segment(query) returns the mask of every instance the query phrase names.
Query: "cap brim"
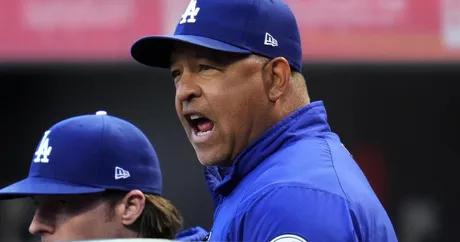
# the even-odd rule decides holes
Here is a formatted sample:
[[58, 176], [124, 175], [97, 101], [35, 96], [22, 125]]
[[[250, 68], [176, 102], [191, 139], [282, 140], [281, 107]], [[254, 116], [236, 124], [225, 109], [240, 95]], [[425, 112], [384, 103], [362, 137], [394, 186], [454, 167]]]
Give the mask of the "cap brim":
[[162, 36], [146, 36], [136, 41], [131, 48], [131, 55], [136, 61], [149, 66], [163, 68], [169, 68], [170, 64], [170, 59], [175, 43], [181, 42], [199, 46], [219, 51], [244, 54], [248, 54], [252, 53], [248, 50], [233, 46], [223, 42], [201, 36], [187, 35], [164, 35]]
[[10, 199], [30, 196], [41, 195], [70, 195], [81, 194], [96, 193], [105, 191], [106, 189], [102, 188], [92, 187], [73, 184], [51, 179], [34, 177], [29, 177], [12, 185], [11, 185], [0, 190], [0, 200]]

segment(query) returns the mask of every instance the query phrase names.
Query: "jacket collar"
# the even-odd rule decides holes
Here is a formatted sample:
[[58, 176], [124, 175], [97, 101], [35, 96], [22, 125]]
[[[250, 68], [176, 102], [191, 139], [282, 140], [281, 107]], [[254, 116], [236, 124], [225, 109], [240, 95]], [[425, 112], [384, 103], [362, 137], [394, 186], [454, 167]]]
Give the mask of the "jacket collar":
[[297, 110], [273, 126], [265, 132], [239, 154], [230, 168], [220, 168], [220, 174], [224, 179], [212, 190], [222, 195], [228, 195], [238, 184], [241, 180], [272, 154], [276, 152], [292, 142], [297, 140], [301, 137], [310, 136], [314, 134], [331, 131], [327, 121], [327, 114], [322, 101], [315, 101]]

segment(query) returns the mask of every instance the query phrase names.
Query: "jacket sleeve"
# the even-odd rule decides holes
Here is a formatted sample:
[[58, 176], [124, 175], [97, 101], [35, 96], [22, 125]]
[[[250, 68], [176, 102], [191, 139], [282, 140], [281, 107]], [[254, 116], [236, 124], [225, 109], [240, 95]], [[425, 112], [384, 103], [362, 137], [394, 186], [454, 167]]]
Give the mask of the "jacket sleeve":
[[347, 203], [344, 199], [336, 195], [306, 188], [305, 187], [281, 187], [275, 188], [259, 196], [249, 205], [240, 207], [231, 225], [229, 238], [232, 241], [288, 242], [348, 242], [357, 241]]
[[176, 236], [176, 241], [205, 241], [209, 234], [208, 232], [199, 226], [197, 226], [195, 227], [190, 228], [180, 231]]

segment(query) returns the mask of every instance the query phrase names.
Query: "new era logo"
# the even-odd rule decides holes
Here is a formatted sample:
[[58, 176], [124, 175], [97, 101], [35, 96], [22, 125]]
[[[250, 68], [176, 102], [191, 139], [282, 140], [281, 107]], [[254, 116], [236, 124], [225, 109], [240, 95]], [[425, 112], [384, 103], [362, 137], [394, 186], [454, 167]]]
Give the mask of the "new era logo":
[[129, 171], [123, 169], [119, 167], [115, 167], [115, 178], [116, 180], [121, 179], [125, 179], [130, 177], [130, 175]]
[[265, 39], [264, 44], [267, 45], [275, 47], [278, 46], [278, 42], [273, 36], [268, 33], [265, 34]]

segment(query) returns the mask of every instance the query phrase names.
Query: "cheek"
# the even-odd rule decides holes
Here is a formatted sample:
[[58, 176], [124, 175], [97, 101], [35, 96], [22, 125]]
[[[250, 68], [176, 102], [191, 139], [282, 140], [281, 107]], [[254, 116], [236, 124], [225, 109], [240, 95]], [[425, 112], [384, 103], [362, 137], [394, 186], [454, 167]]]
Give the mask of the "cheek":
[[179, 102], [177, 97], [175, 97], [174, 101], [175, 111], [176, 109], [176, 113], [179, 117], [179, 115], [182, 110], [182, 106], [181, 108], [180, 102]]
[[[184, 128], [188, 127], [187, 126], [187, 122], [183, 117], [181, 114], [182, 110], [182, 107], [177, 100], [176, 98], [175, 105], [176, 113], [177, 117], [181, 123]], [[188, 132], [188, 129], [186, 129], [186, 132]]]
[[116, 221], [110, 220], [109, 214], [104, 210], [107, 208], [98, 208], [76, 215], [70, 216], [66, 214], [60, 214], [57, 218], [57, 224], [59, 229], [57, 233], [64, 237], [80, 239], [95, 238], [103, 238], [109, 236], [114, 236], [116, 231], [116, 227], [114, 226]]
[[253, 117], [258, 111], [259, 109], [263, 109], [267, 99], [264, 93], [263, 85], [257, 80], [252, 80], [247, 77], [235, 77], [239, 80], [246, 80], [244, 81], [239, 81], [221, 88], [221, 90], [216, 90], [214, 100], [209, 100], [214, 109], [219, 116], [219, 120], [226, 129], [240, 130], [252, 123]]

